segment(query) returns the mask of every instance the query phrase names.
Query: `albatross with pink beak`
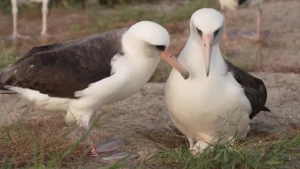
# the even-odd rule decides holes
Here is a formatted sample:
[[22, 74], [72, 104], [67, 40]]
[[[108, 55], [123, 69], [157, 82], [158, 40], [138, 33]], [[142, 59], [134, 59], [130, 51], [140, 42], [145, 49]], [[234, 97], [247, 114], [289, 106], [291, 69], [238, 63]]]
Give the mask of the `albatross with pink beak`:
[[213, 9], [204, 8], [197, 11], [192, 15], [190, 23], [190, 36], [183, 50], [180, 54], [178, 59], [189, 73], [189, 78], [184, 80], [178, 71], [172, 70], [166, 84], [165, 96], [168, 110], [173, 123], [188, 138], [190, 145], [190, 149], [193, 154], [201, 152], [206, 148], [217, 143], [223, 143], [236, 138], [245, 138], [250, 128], [249, 123], [252, 118], [261, 111], [270, 111], [265, 105], [267, 96], [266, 88], [263, 81], [236, 67], [222, 57], [219, 45], [219, 41], [222, 36], [224, 23], [224, 18], [221, 13]]
[[[35, 47], [28, 52], [25, 56], [21, 58], [5, 71], [0, 74], [0, 94], [15, 94], [36, 107], [43, 110], [58, 111], [67, 111], [65, 119], [67, 123], [77, 122], [80, 126], [88, 131], [90, 127], [89, 123], [92, 116], [96, 110], [105, 105], [122, 100], [136, 93], [149, 79], [155, 70], [162, 58], [179, 71], [185, 79], [190, 75], [181, 65], [168, 49], [170, 38], [168, 31], [163, 27], [156, 23], [148, 21], [142, 21], [133, 25], [129, 28], [119, 29], [65, 42]], [[120, 141], [111, 139], [97, 149], [98, 152], [107, 151], [112, 145], [111, 140], [115, 143], [123, 143]], [[120, 154], [115, 157], [120, 159]]]

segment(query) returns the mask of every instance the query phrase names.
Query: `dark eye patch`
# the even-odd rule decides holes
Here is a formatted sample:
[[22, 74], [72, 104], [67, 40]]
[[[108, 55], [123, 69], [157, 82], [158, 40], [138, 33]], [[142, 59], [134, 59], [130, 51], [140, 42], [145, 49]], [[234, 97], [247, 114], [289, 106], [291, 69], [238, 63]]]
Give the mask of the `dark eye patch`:
[[201, 38], [203, 34], [202, 31], [197, 28], [196, 27], [198, 34], [199, 32], [199, 34]]
[[167, 46], [161, 45], [155, 45], [156, 48], [161, 51], [165, 51], [166, 47]]
[[219, 29], [214, 32], [214, 36], [215, 38], [218, 34], [220, 30], [221, 29]]

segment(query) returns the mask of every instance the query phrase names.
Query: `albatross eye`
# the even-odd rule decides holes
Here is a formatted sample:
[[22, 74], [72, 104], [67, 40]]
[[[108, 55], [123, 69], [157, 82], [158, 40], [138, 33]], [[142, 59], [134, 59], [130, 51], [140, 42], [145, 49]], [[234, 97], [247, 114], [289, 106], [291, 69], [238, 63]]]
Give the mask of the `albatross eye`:
[[215, 38], [218, 34], [220, 30], [221, 29], [219, 29], [214, 32], [214, 36]]
[[160, 51], [165, 51], [166, 47], [167, 46], [161, 45], [155, 45], [156, 48]]
[[199, 34], [201, 38], [203, 34], [202, 31], [197, 28], [196, 27], [198, 34], [199, 32]]

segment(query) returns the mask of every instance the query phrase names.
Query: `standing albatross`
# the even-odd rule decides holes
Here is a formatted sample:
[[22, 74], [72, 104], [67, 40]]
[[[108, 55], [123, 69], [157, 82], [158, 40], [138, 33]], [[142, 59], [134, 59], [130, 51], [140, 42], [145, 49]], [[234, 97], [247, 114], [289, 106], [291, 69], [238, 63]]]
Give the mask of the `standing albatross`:
[[[254, 35], [246, 36], [248, 38], [256, 40], [260, 40], [261, 38], [261, 31], [262, 13], [261, 5], [263, 2], [263, 0], [249, 0], [250, 2], [249, 7], [256, 7], [257, 9], [257, 17], [256, 32]], [[248, 0], [219, 0], [220, 5], [222, 10], [224, 11], [226, 19], [228, 19], [227, 14], [227, 12], [225, 8], [231, 9], [232, 10], [236, 10], [238, 7], [239, 6], [245, 3]], [[227, 20], [224, 25], [224, 38], [226, 39], [228, 38], [226, 26], [226, 25]]]
[[36, 47], [30, 50], [27, 54], [12, 65], [10, 69], [0, 74], [0, 88], [4, 94], [11, 93], [15, 93], [38, 108], [45, 110], [62, 111], [67, 111], [66, 122], [71, 123], [77, 121], [83, 128], [88, 129], [90, 119], [94, 112], [102, 106], [111, 103], [124, 99], [135, 93], [148, 81], [158, 65], [161, 57], [182, 73], [183, 77], [188, 78], [188, 74], [173, 55], [169, 52], [167, 48], [170, 42], [170, 38], [166, 29], [156, 23], [148, 21], [142, 21], [133, 25], [128, 29], [119, 29], [67, 42]]
[[[236, 67], [222, 57], [219, 45], [219, 41], [223, 32], [224, 19], [221, 13], [213, 9], [204, 8], [197, 11], [192, 15], [190, 23], [190, 35], [186, 45], [180, 54], [178, 59], [182, 65], [186, 68], [189, 73], [189, 78], [185, 80], [173, 69], [166, 83], [165, 95], [167, 107], [173, 123], [188, 138], [190, 145], [190, 149], [194, 154], [207, 148], [210, 144], [214, 145], [219, 141], [224, 141], [234, 138], [236, 133], [238, 138], [245, 138], [250, 128], [249, 125], [250, 119], [261, 111], [270, 111], [265, 106], [267, 95], [266, 88], [263, 81]], [[226, 137], [226, 139], [222, 139], [221, 135]]]
[[13, 21], [13, 32], [11, 38], [14, 40], [19, 38], [24, 39], [28, 39], [31, 37], [22, 35], [17, 32], [17, 21], [18, 9], [18, 5], [23, 3], [40, 2], [42, 3], [42, 10], [41, 8], [42, 16], [42, 25], [41, 36], [45, 37], [49, 37], [49, 35], [47, 33], [47, 20], [48, 8], [49, 0], [11, 0], [12, 9]]

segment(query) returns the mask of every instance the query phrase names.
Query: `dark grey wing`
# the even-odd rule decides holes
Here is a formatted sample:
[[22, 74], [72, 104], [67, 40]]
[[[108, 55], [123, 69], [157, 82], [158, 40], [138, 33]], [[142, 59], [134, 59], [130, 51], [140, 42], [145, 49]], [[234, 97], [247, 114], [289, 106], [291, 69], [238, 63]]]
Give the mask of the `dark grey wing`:
[[246, 2], [246, 0], [238, 0], [238, 2], [239, 6]]
[[29, 51], [21, 58], [13, 64], [13, 66], [18, 64], [24, 60], [39, 52], [43, 52], [50, 51], [56, 48], [63, 46], [63, 44], [51, 44], [49, 45], [34, 47]]
[[249, 115], [250, 119], [251, 119], [261, 111], [270, 111], [265, 105], [267, 98], [267, 91], [265, 86], [262, 80], [255, 77], [235, 66], [231, 63], [229, 61], [225, 60], [227, 64], [228, 67], [228, 71], [233, 73], [234, 76], [237, 81], [244, 89], [246, 96], [249, 100], [251, 104], [252, 109], [252, 113]]
[[19, 60], [8, 70], [0, 75], [0, 86], [15, 86], [39, 91], [50, 96], [57, 97], [74, 98], [74, 92], [85, 89], [90, 84], [102, 80], [102, 79], [110, 76], [111, 71], [111, 67], [110, 63], [113, 56], [117, 54], [123, 54], [122, 50], [121, 41], [122, 36], [127, 29], [121, 29], [103, 33], [59, 44], [55, 44], [44, 46], [36, 47], [31, 50], [23, 57]]

